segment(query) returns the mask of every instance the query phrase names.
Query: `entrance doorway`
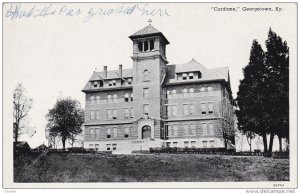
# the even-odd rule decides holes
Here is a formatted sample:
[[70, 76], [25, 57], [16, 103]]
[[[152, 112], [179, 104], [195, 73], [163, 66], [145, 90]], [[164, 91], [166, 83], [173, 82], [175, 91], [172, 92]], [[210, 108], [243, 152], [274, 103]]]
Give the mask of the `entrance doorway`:
[[142, 139], [150, 139], [151, 137], [151, 127], [148, 125], [146, 125], [142, 127]]

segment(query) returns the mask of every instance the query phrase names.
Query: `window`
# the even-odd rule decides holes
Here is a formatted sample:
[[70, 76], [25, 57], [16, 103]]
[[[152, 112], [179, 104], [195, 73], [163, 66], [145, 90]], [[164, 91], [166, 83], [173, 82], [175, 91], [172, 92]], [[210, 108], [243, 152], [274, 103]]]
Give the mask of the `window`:
[[144, 98], [148, 98], [149, 96], [149, 88], [143, 88], [143, 96]]
[[110, 95], [108, 95], [107, 100], [108, 98], [108, 103], [111, 103], [112, 101], [112, 96]]
[[131, 99], [129, 100], [133, 101], [133, 94], [131, 94]]
[[174, 105], [172, 107], [172, 112], [173, 116], [177, 116], [177, 107], [178, 106]]
[[154, 40], [150, 40], [150, 51], [154, 50]]
[[130, 77], [128, 80], [128, 84], [131, 85], [132, 83], [132, 79]]
[[91, 111], [90, 112], [90, 120], [94, 120], [95, 118], [95, 111], [93, 110]]
[[91, 96], [90, 99], [90, 104], [94, 104], [95, 100], [94, 102], [94, 96]]
[[138, 48], [140, 52], [143, 52], [143, 43], [141, 42], [138, 43]]
[[113, 101], [116, 102], [117, 102], [117, 94], [114, 94], [113, 97]]
[[187, 89], [183, 89], [183, 97], [186, 98], [188, 97], [188, 90]]
[[97, 128], [95, 130], [95, 138], [98, 137], [100, 137], [100, 130], [101, 129]]
[[196, 134], [195, 126], [196, 125], [192, 124], [190, 126], [190, 135], [195, 136]]
[[105, 146], [107, 147], [107, 151], [110, 151], [111, 150], [111, 146], [112, 145], [108, 144]]
[[201, 112], [202, 114], [206, 114], [206, 104], [205, 103], [201, 103]]
[[178, 135], [178, 126], [177, 125], [173, 125], [172, 127], [173, 131], [173, 134], [176, 138]]
[[150, 72], [148, 70], [144, 70], [144, 81], [149, 81], [150, 79]]
[[112, 81], [110, 81], [109, 84], [109, 86], [112, 86]]
[[113, 119], [117, 119], [117, 109], [113, 109]]
[[112, 110], [110, 109], [105, 110], [108, 111], [106, 113], [107, 119], [112, 119]]
[[93, 128], [91, 128], [90, 131], [90, 138], [94, 138], [94, 132], [95, 132]]
[[116, 80], [113, 80], [112, 83], [113, 86], [116, 86]]
[[214, 103], [210, 102], [208, 104], [208, 113], [211, 114], [213, 113], [213, 104]]
[[209, 126], [209, 130], [211, 135], [215, 134], [214, 133], [214, 127], [213, 123], [210, 123]]
[[194, 73], [192, 72], [190, 73], [189, 74], [189, 79], [193, 79], [194, 75]]
[[203, 148], [207, 148], [207, 141], [202, 141], [203, 147]]
[[107, 129], [107, 138], [111, 138], [111, 129]]
[[98, 82], [96, 80], [94, 83], [93, 81], [93, 86], [96, 87], [98, 87]]
[[173, 97], [170, 95], [170, 91], [168, 89], [167, 92], [167, 97], [166, 95], [167, 99], [171, 99]]
[[201, 87], [200, 91], [203, 92], [207, 91], [206, 90], [206, 88], [205, 87]]
[[134, 118], [134, 110], [132, 106], [130, 109], [130, 114], [131, 118]]
[[93, 144], [89, 144], [89, 147], [90, 149], [94, 147], [94, 145]]
[[188, 148], [189, 144], [189, 142], [188, 141], [184, 141], [184, 147], [187, 148]]
[[100, 111], [98, 109], [96, 112], [96, 120], [99, 120], [100, 118]]
[[115, 126], [113, 129], [113, 137], [117, 137], [117, 128]]
[[100, 104], [100, 96], [97, 96], [96, 99], [97, 104]]
[[202, 127], [203, 134], [207, 134], [207, 125], [208, 124], [204, 123], [203, 122]]
[[188, 104], [183, 104], [183, 113], [184, 115], [188, 115]]
[[185, 80], [187, 80], [187, 73], [183, 73], [182, 75], [182, 79]]
[[149, 49], [148, 41], [144, 41], [144, 51], [148, 51]]
[[127, 102], [129, 101], [129, 94], [125, 94], [125, 100], [124, 98], [125, 102]]
[[174, 88], [172, 91], [172, 97], [175, 98], [176, 98], [176, 90]]
[[171, 108], [173, 108], [169, 105], [167, 105], [167, 115], [170, 116], [172, 115], [172, 111]]
[[195, 104], [190, 104], [190, 114], [193, 115], [195, 114]]
[[129, 128], [125, 128], [125, 133], [124, 137], [127, 138], [129, 137]]
[[194, 88], [190, 88], [189, 90], [190, 96], [194, 96]]
[[173, 147], [176, 148], [178, 147], [178, 142], [173, 142]]
[[212, 87], [208, 87], [207, 90], [209, 92], [213, 91], [212, 90]]
[[112, 144], [113, 150], [117, 150], [117, 144]]
[[124, 118], [127, 118], [125, 119], [129, 118], [129, 108], [124, 108]]
[[211, 148], [215, 147], [214, 146], [214, 140], [210, 140], [209, 143]]
[[167, 142], [166, 146], [169, 148], [170, 146], [171, 148], [170, 144], [171, 146], [171, 142]]
[[183, 126], [184, 130], [184, 135], [189, 135], [189, 128], [188, 124], [184, 124]]
[[149, 115], [149, 104], [144, 104], [143, 108], [144, 112], [145, 115]]
[[196, 147], [196, 141], [191, 141], [191, 145], [193, 149], [194, 148]]

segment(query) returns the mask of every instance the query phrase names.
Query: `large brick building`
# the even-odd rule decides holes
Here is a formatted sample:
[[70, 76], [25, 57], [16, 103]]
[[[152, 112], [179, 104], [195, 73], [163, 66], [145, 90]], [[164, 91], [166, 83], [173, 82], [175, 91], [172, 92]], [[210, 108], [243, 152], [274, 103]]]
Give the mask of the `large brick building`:
[[85, 134], [84, 147], [97, 149], [101, 151], [108, 150], [115, 152], [130, 152], [134, 150], [146, 150], [152, 147], [160, 147], [164, 146], [177, 147], [224, 147], [223, 136], [224, 132], [220, 123], [225, 111], [220, 109], [224, 109], [231, 114], [225, 114], [232, 116], [232, 100], [228, 67], [208, 69], [193, 59], [185, 64], [179, 64], [167, 65], [166, 48], [170, 41], [150, 24], [129, 37], [133, 43], [133, 69], [123, 69], [121, 64], [118, 70], [109, 71], [105, 65], [102, 72], [94, 72], [90, 79], [82, 91], [86, 94], [85, 127]]

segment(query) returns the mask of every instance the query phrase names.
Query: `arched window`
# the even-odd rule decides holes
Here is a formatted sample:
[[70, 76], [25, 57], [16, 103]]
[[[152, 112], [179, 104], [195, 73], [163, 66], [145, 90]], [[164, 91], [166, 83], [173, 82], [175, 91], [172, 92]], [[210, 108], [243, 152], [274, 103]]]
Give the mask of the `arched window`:
[[90, 104], [94, 104], [94, 96], [91, 96], [90, 99]]
[[114, 94], [113, 97], [113, 101], [116, 102], [117, 102], [117, 94]]
[[96, 99], [97, 104], [100, 104], [100, 96], [97, 96]]
[[149, 81], [150, 79], [150, 72], [148, 70], [144, 70], [144, 74], [143, 72], [144, 77], [144, 81]]
[[133, 101], [133, 93], [131, 93], [131, 97], [130, 101]]
[[174, 88], [172, 91], [172, 97], [175, 98], [176, 98], [176, 90]]
[[194, 88], [190, 88], [189, 90], [190, 96], [193, 96], [194, 94]]
[[108, 98], [108, 103], [111, 103], [112, 101], [112, 96], [110, 95], [108, 95], [107, 100]]
[[188, 97], [188, 90], [187, 89], [183, 89], [183, 97], [186, 98]]
[[171, 98], [170, 92], [171, 91], [167, 90], [167, 97], [166, 95], [167, 99], [169, 99]]

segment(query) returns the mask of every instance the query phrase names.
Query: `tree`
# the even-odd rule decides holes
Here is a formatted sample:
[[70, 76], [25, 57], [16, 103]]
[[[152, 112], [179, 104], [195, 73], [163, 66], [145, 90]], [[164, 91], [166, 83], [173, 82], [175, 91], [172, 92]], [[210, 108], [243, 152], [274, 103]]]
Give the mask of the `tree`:
[[252, 152], [252, 139], [256, 138], [255, 137], [255, 133], [251, 132], [252, 131], [247, 131], [245, 134], [248, 144], [250, 148], [250, 152]]
[[82, 132], [81, 126], [84, 121], [84, 114], [82, 109], [81, 108], [79, 101], [71, 99], [72, 98], [61, 98], [60, 100], [59, 98], [53, 108], [49, 110], [49, 112], [46, 116], [46, 117], [48, 121], [47, 128], [48, 128], [50, 133], [59, 135], [61, 139], [63, 146], [63, 150], [65, 150], [65, 144], [66, 140], [70, 139], [79, 134]]
[[25, 127], [25, 122], [29, 112], [32, 107], [32, 103], [33, 101], [32, 99], [27, 97], [25, 88], [20, 84], [20, 82], [14, 90], [13, 95], [13, 117], [14, 121], [13, 126], [13, 133], [14, 141], [17, 142], [19, 137], [23, 134], [27, 133], [28, 132]]
[[237, 94], [237, 99], [238, 109], [236, 112], [238, 119], [238, 126], [241, 131], [245, 134], [249, 132], [257, 134], [263, 137], [264, 151], [266, 154], [268, 150], [267, 145], [267, 135], [269, 131], [269, 127], [266, 123], [267, 116], [265, 114], [265, 104], [267, 100], [268, 96], [264, 89], [266, 82], [267, 73], [267, 69], [265, 65], [265, 53], [258, 42], [255, 39], [252, 44], [249, 61], [248, 65], [243, 69], [244, 79], [240, 81], [239, 90]]
[[265, 89], [268, 94], [269, 98], [266, 104], [266, 112], [269, 117], [267, 120], [270, 127], [270, 137], [269, 152], [272, 152], [274, 135], [277, 135], [279, 139], [279, 143], [280, 151], [282, 151], [282, 138], [286, 138], [289, 139], [289, 49], [286, 42], [281, 40], [283, 39], [279, 36], [270, 28], [266, 42], [266, 46], [267, 50], [266, 55], [266, 66], [268, 69], [267, 85], [266, 85]]
[[229, 142], [230, 143], [235, 143], [234, 140], [236, 133], [235, 127], [234, 116], [233, 107], [231, 103], [228, 99], [223, 98], [218, 105], [214, 107], [214, 113], [217, 120], [215, 124], [215, 128], [218, 133], [219, 134], [220, 134], [224, 142], [224, 146], [226, 150], [227, 150]]

